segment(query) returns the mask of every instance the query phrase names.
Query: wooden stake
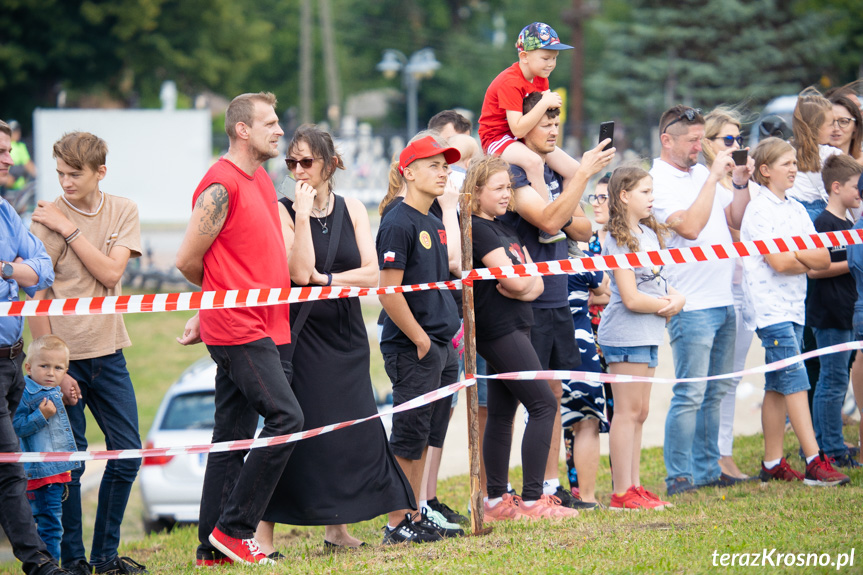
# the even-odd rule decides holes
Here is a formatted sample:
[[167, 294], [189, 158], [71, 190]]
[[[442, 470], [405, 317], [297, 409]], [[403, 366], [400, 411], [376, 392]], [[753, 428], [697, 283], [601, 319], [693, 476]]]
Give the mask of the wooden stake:
[[[478, 400], [476, 385], [466, 387], [470, 470], [470, 480], [471, 530], [473, 535], [481, 535], [491, 530], [483, 530], [483, 500], [480, 485], [480, 471]], [[476, 371], [475, 321], [472, 285], [464, 284], [462, 291], [464, 336], [463, 334], [464, 350], [465, 378], [474, 377]], [[473, 260], [472, 251], [472, 193], [462, 193], [460, 199], [460, 220], [462, 255], [462, 270], [467, 271], [472, 269]]]

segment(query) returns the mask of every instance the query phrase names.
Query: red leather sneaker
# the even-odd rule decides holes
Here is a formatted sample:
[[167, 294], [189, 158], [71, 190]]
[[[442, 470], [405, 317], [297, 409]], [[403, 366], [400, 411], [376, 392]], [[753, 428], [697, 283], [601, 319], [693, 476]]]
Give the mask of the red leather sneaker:
[[834, 469], [831, 462], [831, 458], [825, 456], [823, 451], [819, 451], [818, 455], [811, 463], [807, 464], [804, 482], [805, 485], [814, 486], [834, 486], [846, 484], [850, 482], [850, 478], [846, 475]]
[[213, 532], [209, 536], [210, 543], [235, 562], [243, 564], [256, 564], [275, 565], [275, 562], [267, 557], [261, 550], [257, 542], [254, 538], [244, 539], [239, 539], [231, 537], [221, 532], [218, 528], [214, 528]]

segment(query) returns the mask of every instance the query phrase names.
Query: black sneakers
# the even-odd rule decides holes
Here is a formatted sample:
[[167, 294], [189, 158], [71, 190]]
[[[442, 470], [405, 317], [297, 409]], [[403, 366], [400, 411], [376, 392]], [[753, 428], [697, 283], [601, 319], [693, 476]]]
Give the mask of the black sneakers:
[[442, 539], [441, 535], [434, 531], [428, 531], [419, 524], [413, 522], [411, 518], [411, 514], [407, 513], [404, 518], [394, 529], [390, 529], [386, 524], [383, 528], [384, 534], [382, 543], [385, 545], [404, 543], [425, 543], [437, 541]]
[[436, 533], [442, 537], [456, 537], [464, 535], [464, 530], [456, 526], [458, 524], [448, 523], [454, 527], [442, 525], [431, 518], [427, 515], [425, 509], [423, 509], [419, 516], [414, 515], [412, 519], [419, 519], [414, 523], [423, 529], [430, 532]]
[[92, 568], [87, 561], [83, 560], [78, 560], [68, 564], [65, 562], [63, 562], [62, 567], [69, 573], [73, 575], [92, 575]]
[[447, 521], [451, 523], [468, 523], [469, 519], [455, 511], [445, 504], [439, 501], [437, 497], [426, 501], [429, 508], [442, 514]]
[[128, 557], [116, 557], [107, 563], [100, 566], [95, 566], [95, 574], [120, 575], [149, 574], [145, 566], [135, 561]]
[[576, 498], [571, 492], [571, 491], [565, 488], [560, 484], [555, 491], [554, 496], [560, 499], [562, 506], [572, 509], [581, 510], [592, 510], [598, 507], [597, 503], [583, 501], [579, 498]]

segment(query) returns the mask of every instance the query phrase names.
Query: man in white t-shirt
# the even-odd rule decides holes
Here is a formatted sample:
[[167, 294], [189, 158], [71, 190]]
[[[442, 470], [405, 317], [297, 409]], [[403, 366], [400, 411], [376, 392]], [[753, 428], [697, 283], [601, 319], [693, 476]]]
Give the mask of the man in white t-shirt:
[[[730, 149], [718, 152], [710, 170], [697, 162], [704, 135], [704, 120], [699, 110], [679, 105], [668, 109], [660, 119], [661, 153], [650, 172], [654, 180], [654, 213], [658, 220], [669, 225], [674, 232], [668, 243], [670, 247], [689, 247], [733, 242], [728, 226], [738, 230], [749, 198], [748, 185], [752, 165], [734, 167]], [[669, 321], [668, 326], [677, 378], [707, 377], [732, 372], [736, 327], [732, 291], [733, 259], [710, 262], [677, 265], [670, 268], [669, 282], [687, 298], [683, 311]], [[674, 384], [674, 393], [666, 420], [664, 451], [668, 495], [672, 495], [707, 485], [727, 485], [738, 480], [722, 474], [719, 465], [718, 435], [720, 403], [732, 385], [729, 379]], [[733, 166], [733, 192], [729, 192], [718, 183]]]

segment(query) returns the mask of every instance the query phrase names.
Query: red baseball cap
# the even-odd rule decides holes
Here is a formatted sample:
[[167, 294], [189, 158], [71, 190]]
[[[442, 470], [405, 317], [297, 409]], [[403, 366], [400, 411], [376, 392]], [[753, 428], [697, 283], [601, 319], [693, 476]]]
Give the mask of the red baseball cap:
[[405, 168], [415, 160], [443, 154], [447, 163], [450, 164], [457, 162], [460, 158], [460, 152], [455, 148], [450, 147], [444, 148], [431, 136], [426, 136], [409, 144], [401, 153], [399, 157], [399, 171], [403, 174]]

